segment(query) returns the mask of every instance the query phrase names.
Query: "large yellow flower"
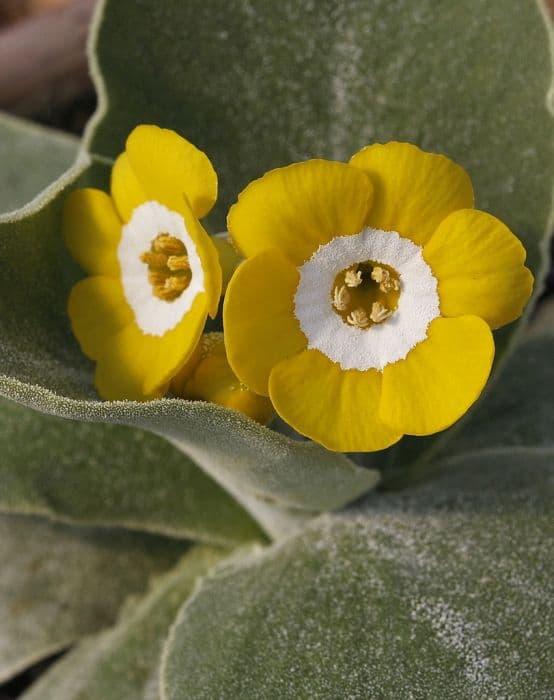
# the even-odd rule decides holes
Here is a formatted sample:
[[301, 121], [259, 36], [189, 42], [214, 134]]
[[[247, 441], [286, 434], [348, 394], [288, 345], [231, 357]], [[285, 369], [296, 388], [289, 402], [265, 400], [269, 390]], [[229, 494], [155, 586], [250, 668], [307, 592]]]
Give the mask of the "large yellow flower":
[[163, 395], [171, 379], [184, 365], [192, 354], [202, 333], [207, 315], [216, 316], [221, 290], [221, 271], [216, 248], [198, 220], [212, 208], [217, 196], [217, 176], [207, 156], [174, 132], [143, 124], [132, 131], [127, 140], [125, 152], [118, 157], [112, 170], [111, 196], [97, 189], [77, 189], [67, 200], [64, 212], [64, 234], [73, 256], [90, 276], [76, 284], [70, 294], [69, 313], [73, 330], [84, 353], [96, 362], [96, 387], [105, 399], [147, 399]]
[[463, 169], [445, 157], [424, 152], [411, 144], [393, 143], [365, 147], [347, 164], [316, 159], [273, 170], [247, 187], [229, 212], [228, 225], [233, 241], [245, 258], [229, 284], [224, 309], [224, 324], [229, 361], [240, 380], [259, 394], [269, 395], [279, 415], [297, 430], [333, 450], [366, 451], [382, 449], [396, 442], [403, 434], [426, 435], [442, 430], [457, 420], [479, 396], [489, 375], [494, 354], [493, 329], [517, 319], [531, 293], [534, 278], [524, 264], [526, 253], [520, 242], [500, 220], [475, 209], [471, 181]]

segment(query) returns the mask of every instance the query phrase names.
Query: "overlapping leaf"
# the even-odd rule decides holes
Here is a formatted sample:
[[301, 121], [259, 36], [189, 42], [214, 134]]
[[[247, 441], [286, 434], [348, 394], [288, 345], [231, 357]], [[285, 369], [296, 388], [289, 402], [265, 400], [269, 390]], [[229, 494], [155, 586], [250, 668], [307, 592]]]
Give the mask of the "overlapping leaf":
[[77, 138], [35, 125], [0, 113], [0, 213], [16, 209], [26, 204], [42, 190], [48, 186], [72, 164], [76, 157], [79, 144]]
[[39, 518], [11, 515], [0, 515], [0, 552], [2, 563], [0, 582], [0, 681], [7, 678], [40, 659], [67, 647], [80, 638], [114, 624], [121, 605], [130, 594], [142, 592], [146, 588], [149, 577], [169, 569], [185, 551], [187, 545], [169, 539], [114, 530], [75, 529]]
[[179, 606], [190, 595], [197, 577], [204, 574], [225, 555], [224, 551], [206, 547], [192, 548], [175, 569], [164, 577], [157, 580], [150, 593], [124, 615], [116, 627], [98, 636], [84, 641], [58, 663], [22, 696], [25, 700], [158, 700], [158, 665], [163, 643]]
[[171, 535], [194, 540], [228, 544], [260, 538], [262, 534], [254, 523], [229, 495], [180, 452], [163, 440], [142, 431], [113, 425], [90, 424], [58, 419], [32, 411], [12, 402], [0, 401], [0, 443], [2, 447], [2, 458], [0, 462], [0, 511], [43, 514], [54, 518], [82, 524], [114, 525]]
[[551, 516], [554, 453], [550, 448], [511, 455], [466, 458], [441, 479], [402, 495], [371, 496], [356, 509], [341, 515], [322, 516], [293, 539], [223, 568], [207, 579], [180, 614], [168, 642], [162, 672], [162, 697], [166, 700], [226, 698], [257, 699], [405, 698], [412, 697], [451, 699], [549, 697], [554, 686], [551, 628], [554, 622], [552, 552], [553, 521]]

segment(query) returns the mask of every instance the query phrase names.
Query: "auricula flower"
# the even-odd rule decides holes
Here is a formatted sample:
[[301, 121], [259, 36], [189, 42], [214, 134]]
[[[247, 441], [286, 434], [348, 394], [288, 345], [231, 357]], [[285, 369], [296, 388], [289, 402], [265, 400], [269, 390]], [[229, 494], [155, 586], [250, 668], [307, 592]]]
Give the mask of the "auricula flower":
[[217, 196], [217, 176], [207, 156], [175, 132], [143, 124], [134, 129], [127, 139], [125, 152], [116, 159], [111, 176], [111, 195], [96, 189], [79, 189], [70, 195], [64, 209], [64, 234], [72, 254], [89, 276], [75, 285], [70, 294], [68, 310], [73, 330], [84, 353], [96, 362], [95, 382], [100, 395], [107, 399], [148, 399], [163, 395], [172, 379], [190, 358], [201, 336], [207, 316], [216, 316], [221, 292], [221, 270], [216, 249], [210, 237], [197, 220], [212, 208]]
[[382, 449], [398, 441], [403, 434], [426, 435], [445, 429], [463, 415], [479, 396], [489, 376], [495, 350], [491, 330], [517, 319], [530, 295], [534, 279], [524, 264], [526, 253], [521, 243], [500, 220], [475, 208], [471, 181], [463, 169], [444, 156], [427, 153], [408, 143], [370, 145], [352, 157], [350, 164], [315, 159], [270, 171], [247, 187], [229, 212], [228, 227], [234, 243], [246, 259], [238, 268], [228, 288], [223, 314], [229, 362], [242, 382], [259, 394], [269, 395], [279, 415], [301, 433], [336, 451], [369, 451]]

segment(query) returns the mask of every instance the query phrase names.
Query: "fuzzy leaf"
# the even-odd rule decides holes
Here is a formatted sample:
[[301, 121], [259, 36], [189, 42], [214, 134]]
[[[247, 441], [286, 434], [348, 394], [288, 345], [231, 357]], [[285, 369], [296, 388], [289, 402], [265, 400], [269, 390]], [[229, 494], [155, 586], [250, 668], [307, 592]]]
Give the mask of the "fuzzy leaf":
[[60, 175], [72, 164], [76, 157], [79, 143], [75, 137], [0, 113], [0, 213], [17, 209], [28, 202]]
[[45, 674], [22, 696], [22, 700], [143, 700], [158, 700], [158, 665], [162, 647], [169, 628], [179, 607], [192, 591], [197, 577], [203, 575], [225, 555], [224, 551], [200, 546], [190, 550], [175, 569], [165, 576], [157, 580], [149, 593], [124, 615], [116, 627], [81, 643]]
[[551, 630], [554, 623], [552, 549], [553, 521], [551, 515], [554, 451], [534, 449], [518, 455], [506, 454], [468, 457], [438, 481], [401, 495], [371, 496], [359, 507], [341, 515], [320, 517], [294, 538], [226, 566], [207, 578], [179, 615], [166, 646], [162, 671], [162, 696], [167, 700], [226, 698], [257, 699], [406, 698], [411, 697], [451, 699], [550, 697], [554, 683]]
[[278, 165], [313, 156], [345, 159], [371, 141], [406, 140], [453, 157], [468, 169], [474, 182], [478, 205], [503, 219], [525, 240], [534, 269], [539, 261], [538, 243], [544, 233], [550, 208], [554, 162], [553, 123], [543, 104], [552, 74], [546, 27], [536, 3], [517, 0], [458, 0], [455, 4], [424, 0], [418, 2], [371, 0], [253, 3], [242, 0], [178, 0], [131, 2], [106, 0], [97, 18], [94, 43], [101, 78], [96, 74], [102, 107], [101, 116], [88, 134], [91, 152], [114, 158], [122, 149], [126, 135], [139, 122], [151, 122], [178, 130], [212, 156], [222, 189], [215, 223], [222, 228], [226, 210], [249, 180]]
[[143, 591], [150, 576], [161, 573], [171, 567], [183, 553], [186, 545], [169, 539], [114, 530], [76, 529], [37, 518], [12, 515], [0, 515], [0, 555], [2, 563], [0, 584], [0, 681], [8, 678], [29, 665], [68, 646], [80, 638], [113, 624], [121, 605], [129, 595]]
[[0, 443], [3, 449], [0, 464], [0, 511], [40, 514], [74, 523], [119, 526], [212, 543], [230, 544], [264, 537], [256, 525], [226, 492], [185, 456], [162, 439], [142, 431], [114, 425], [89, 424], [57, 419], [28, 409], [12, 402], [0, 401]]

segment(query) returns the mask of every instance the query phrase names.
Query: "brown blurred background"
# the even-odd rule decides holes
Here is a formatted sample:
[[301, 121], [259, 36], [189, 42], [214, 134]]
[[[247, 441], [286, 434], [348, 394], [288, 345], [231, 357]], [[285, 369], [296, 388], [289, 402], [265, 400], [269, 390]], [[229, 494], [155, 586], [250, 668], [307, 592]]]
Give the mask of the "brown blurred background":
[[85, 46], [88, 28], [96, 0], [0, 0], [0, 109], [75, 133], [80, 133], [95, 106], [95, 98], [88, 72]]

